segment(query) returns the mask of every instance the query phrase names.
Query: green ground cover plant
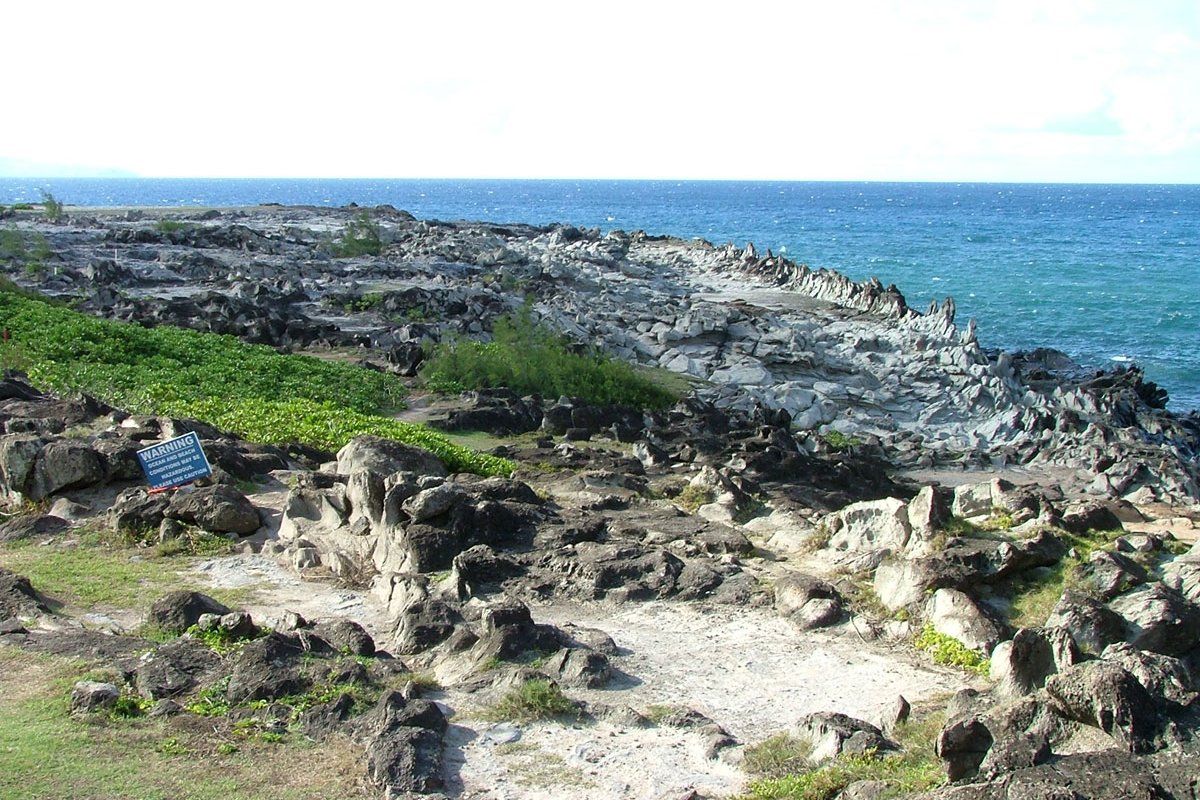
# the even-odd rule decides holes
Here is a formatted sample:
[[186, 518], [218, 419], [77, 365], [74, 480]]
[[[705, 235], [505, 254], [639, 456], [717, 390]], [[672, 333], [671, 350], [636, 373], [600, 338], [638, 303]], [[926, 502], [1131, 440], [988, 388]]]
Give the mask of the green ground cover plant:
[[929, 652], [935, 663], [956, 667], [975, 672], [985, 677], [989, 674], [990, 662], [985, 656], [967, 647], [961, 642], [954, 638], [936, 631], [932, 624], [926, 624], [915, 639], [914, 646], [918, 649]]
[[383, 245], [378, 224], [373, 220], [368, 212], [362, 210], [347, 225], [341, 234], [338, 240], [331, 245], [330, 252], [335, 258], [345, 258], [369, 255], [376, 256], [382, 252]]
[[425, 426], [403, 423], [380, 414], [401, 407], [407, 390], [396, 377], [350, 365], [299, 355], [283, 355], [266, 346], [244, 344], [233, 337], [162, 326], [149, 328], [94, 318], [0, 287], [0, 316], [11, 336], [9, 347], [17, 347], [30, 378], [40, 386], [61, 392], [85, 392], [128, 411], [196, 418], [258, 442], [274, 444], [298, 442], [334, 451], [356, 436], [373, 433], [428, 449], [443, 459], [451, 470], [491, 475], [511, 474], [512, 462], [459, 447]]
[[520, 394], [540, 394], [547, 397], [572, 396], [597, 404], [614, 404], [657, 409], [672, 405], [678, 397], [641, 374], [629, 364], [594, 352], [575, 353], [565, 338], [542, 327], [533, 321], [528, 303], [518, 313], [502, 317], [494, 324], [493, 341], [453, 340], [443, 342], [433, 351], [422, 374], [431, 390], [446, 392], [459, 392], [473, 389], [507, 387]]

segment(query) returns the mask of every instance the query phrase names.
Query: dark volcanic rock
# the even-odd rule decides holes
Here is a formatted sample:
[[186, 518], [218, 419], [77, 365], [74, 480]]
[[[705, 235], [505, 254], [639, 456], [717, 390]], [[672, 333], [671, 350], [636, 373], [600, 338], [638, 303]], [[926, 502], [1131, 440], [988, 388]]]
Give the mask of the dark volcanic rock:
[[255, 700], [273, 700], [291, 694], [302, 694], [310, 688], [311, 680], [303, 674], [301, 667], [305, 651], [298, 639], [288, 635], [272, 632], [265, 637], [246, 644], [234, 659], [226, 696], [231, 703], [240, 703]]
[[246, 535], [254, 533], [262, 524], [258, 512], [246, 496], [234, 487], [218, 484], [172, 494], [166, 516], [186, 522], [212, 532], [224, 532]]
[[206, 614], [224, 615], [230, 613], [230, 609], [211, 597], [197, 592], [180, 590], [169, 593], [154, 603], [149, 610], [147, 622], [165, 632], [180, 634], [199, 621], [201, 615]]

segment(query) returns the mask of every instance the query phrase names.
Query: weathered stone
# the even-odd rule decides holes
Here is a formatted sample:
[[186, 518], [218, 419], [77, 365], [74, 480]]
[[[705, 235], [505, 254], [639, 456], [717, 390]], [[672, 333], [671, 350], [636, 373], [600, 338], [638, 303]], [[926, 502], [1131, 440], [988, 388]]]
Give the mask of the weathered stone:
[[880, 752], [894, 747], [873, 724], [841, 714], [829, 712], [818, 712], [805, 715], [792, 726], [793, 735], [812, 744], [811, 760], [819, 762], [835, 758], [843, 754], [862, 754], [868, 752]]
[[92, 486], [104, 481], [106, 475], [103, 463], [95, 451], [87, 444], [70, 440], [61, 440], [48, 443], [38, 454], [29, 484], [28, 497], [33, 500], [40, 500], [64, 489]]
[[290, 694], [302, 694], [310, 688], [311, 680], [302, 674], [301, 665], [304, 649], [295, 637], [272, 631], [265, 637], [247, 643], [235, 656], [226, 693], [227, 699], [232, 703], [242, 703], [254, 700], [274, 700]]
[[828, 547], [837, 551], [851, 551], [886, 550], [898, 552], [904, 549], [911, 533], [907, 504], [900, 499], [890, 498], [882, 500], [855, 503], [826, 518], [825, 523], [832, 532]]
[[1087, 652], [1098, 653], [1108, 645], [1123, 640], [1125, 633], [1125, 623], [1121, 616], [1104, 605], [1099, 600], [1075, 591], [1067, 590], [1062, 596], [1046, 620], [1046, 627], [1060, 627], [1067, 630], [1078, 647]]
[[831, 584], [810, 576], [797, 573], [791, 573], [779, 579], [774, 586], [775, 607], [778, 613], [787, 618], [803, 630], [831, 625], [839, 621], [844, 612], [843, 598]]
[[173, 494], [166, 514], [171, 517], [197, 526], [207, 531], [233, 533], [245, 536], [254, 533], [262, 524], [258, 512], [246, 496], [236, 488], [222, 483]]
[[992, 651], [989, 675], [995, 682], [995, 693], [1003, 699], [1013, 699], [1027, 695], [1043, 687], [1048, 677], [1079, 662], [1081, 656], [1069, 632], [1061, 628], [1023, 629], [1017, 631], [1011, 640], [999, 643]]
[[169, 633], [181, 634], [198, 622], [202, 614], [211, 614], [222, 615], [230, 613], [230, 609], [211, 597], [197, 592], [180, 590], [169, 593], [151, 605], [147, 619], [148, 624], [162, 631]]
[[348, 475], [358, 470], [368, 470], [382, 476], [387, 476], [397, 472], [410, 472], [419, 475], [445, 476], [447, 472], [442, 461], [428, 451], [392, 440], [374, 436], [360, 436], [353, 439], [338, 452], [338, 473]]
[[220, 669], [221, 659], [214, 651], [202, 642], [187, 637], [183, 637], [162, 645], [143, 655], [137, 662], [135, 685], [141, 697], [152, 699], [175, 697], [205, 682]]
[[1125, 620], [1125, 639], [1138, 648], [1173, 656], [1182, 654], [1194, 648], [1200, 637], [1200, 607], [1189, 602], [1180, 594], [1158, 582], [1154, 582], [1137, 588], [1112, 600], [1108, 606]]
[[586, 649], [573, 649], [563, 648], [549, 658], [540, 670], [560, 685], [570, 688], [598, 688], [604, 686], [611, 678], [611, 669], [607, 658], [601, 653]]
[[120, 697], [120, 690], [116, 685], [104, 682], [88, 681], [79, 681], [73, 687], [70, 704], [71, 711], [75, 713], [90, 713], [113, 706]]
[[955, 589], [942, 588], [936, 590], [926, 605], [925, 616], [929, 622], [938, 632], [956, 639], [969, 648], [988, 654], [1004, 636], [1004, 626], [989, 615], [968, 595]]
[[1116, 663], [1105, 661], [1089, 661], [1074, 666], [1049, 678], [1046, 683], [1046, 692], [1062, 706], [1066, 717], [1098, 728], [1112, 736], [1131, 752], [1148, 752], [1154, 749], [1154, 740], [1159, 731], [1160, 721], [1157, 704], [1154, 699], [1132, 674]]

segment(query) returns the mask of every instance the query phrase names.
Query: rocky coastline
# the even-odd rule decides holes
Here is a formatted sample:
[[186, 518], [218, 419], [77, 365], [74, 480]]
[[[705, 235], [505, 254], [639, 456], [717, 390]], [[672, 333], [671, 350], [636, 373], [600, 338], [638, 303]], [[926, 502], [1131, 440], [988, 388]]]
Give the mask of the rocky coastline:
[[[542, 324], [584, 347], [673, 374], [687, 392], [672, 409], [651, 411], [489, 389], [454, 397], [418, 395], [403, 416], [449, 432], [482, 434], [518, 468], [510, 478], [452, 474], [430, 453], [377, 437], [358, 437], [336, 452], [249, 443], [196, 420], [134, 415], [89, 397], [55, 397], [14, 372], [0, 381], [1, 546], [59, 547], [88, 529], [147, 533], [160, 545], [198, 530], [228, 538], [234, 551], [202, 565], [217, 588], [249, 568], [277, 576], [237, 610], [195, 590], [157, 597], [142, 619], [114, 612], [92, 624], [8, 566], [0, 550], [0, 650], [87, 656], [110, 667], [111, 680], [80, 681], [70, 702], [81, 719], [135, 696], [148, 715], [181, 720], [219, 694], [222, 724], [273, 735], [353, 742], [364, 797], [753, 797], [746, 753], [776, 731], [809, 744], [811, 767], [898, 753], [909, 699], [941, 716], [929, 743], [949, 783], [915, 795], [927, 798], [1196, 798], [1200, 673], [1200, 418], [1167, 413], [1164, 393], [1133, 368], [1087, 374], [1053, 349], [1011, 354], [981, 347], [973, 323], [958, 329], [953, 301], [914, 311], [895, 287], [856, 282], [747, 247], [581, 228], [422, 220], [395, 209], [265, 207], [215, 210], [73, 209], [60, 221], [13, 211], [0, 225], [46, 242], [36, 270], [11, 255], [0, 267], [15, 283], [105, 319], [223, 333], [280, 350], [346, 359], [418, 382], [429, 347], [451, 336], [486, 337], [497, 319], [527, 305]], [[149, 495], [134, 454], [143, 446], [190, 430], [198, 432], [216, 472], [209, 485]], [[760, 670], [761, 692], [698, 694], [702, 663], [667, 677], [673, 661], [695, 659], [708, 641], [748, 653], [817, 693], [785, 706], [788, 679]], [[846, 653], [845, 665], [887, 663], [852, 687], [827, 670], [772, 662], [766, 633], [781, 623], [780, 642]], [[489, 718], [498, 697], [536, 683], [571, 697], [564, 722]], [[499, 757], [521, 744], [564, 765], [559, 781], [540, 785]], [[672, 620], [689, 652], [655, 660], [653, 637], [636, 638], [646, 614]], [[930, 663], [911, 643], [956, 642], [988, 676]], [[897, 791], [876, 773], [835, 788], [845, 800]], [[338, 252], [339, 237], [365, 223], [378, 242], [372, 255]], [[348, 618], [315, 601], [336, 589], [355, 610]], [[1021, 611], [1034, 590], [1054, 593], [1039, 618]], [[763, 640], [731, 638], [743, 623], [762, 631]], [[670, 750], [693, 752], [687, 765], [667, 759]], [[144, 638], [147, 619], [166, 642]]]

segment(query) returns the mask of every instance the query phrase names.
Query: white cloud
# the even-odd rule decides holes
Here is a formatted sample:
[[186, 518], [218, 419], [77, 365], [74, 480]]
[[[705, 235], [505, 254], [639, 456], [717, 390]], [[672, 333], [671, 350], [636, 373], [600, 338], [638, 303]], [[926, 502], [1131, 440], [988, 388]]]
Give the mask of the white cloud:
[[[1190, 3], [887, 2], [809, 3], [611, 2], [603, 5], [543, 2], [329, 3], [97, 3], [62, 0], [54, 4], [15, 4], [5, 15], [15, 35], [8, 61], [26, 66], [9, 88], [22, 119], [0, 130], [0, 157], [127, 168], [147, 174], [368, 176], [654, 177], [823, 179], [1200, 180], [1200, 16]], [[1086, 122], [1102, 129], [1109, 135], [1089, 137]]]

